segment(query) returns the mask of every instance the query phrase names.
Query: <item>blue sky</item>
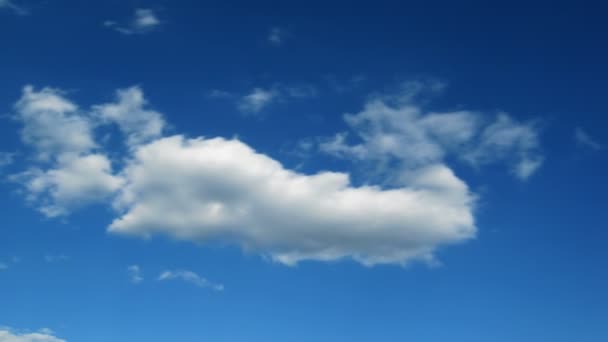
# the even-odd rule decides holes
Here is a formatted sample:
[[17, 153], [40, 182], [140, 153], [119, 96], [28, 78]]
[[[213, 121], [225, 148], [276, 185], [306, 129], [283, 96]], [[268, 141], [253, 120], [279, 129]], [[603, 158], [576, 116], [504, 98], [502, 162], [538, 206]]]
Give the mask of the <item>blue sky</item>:
[[608, 77], [605, 16], [608, 6], [599, 2], [549, 2], [489, 4], [485, 2], [330, 2], [146, 1], [0, 0], [0, 200], [3, 219], [0, 228], [0, 342], [157, 341], [471, 341], [606, 341], [608, 337], [606, 194], [607, 157], [605, 83]]

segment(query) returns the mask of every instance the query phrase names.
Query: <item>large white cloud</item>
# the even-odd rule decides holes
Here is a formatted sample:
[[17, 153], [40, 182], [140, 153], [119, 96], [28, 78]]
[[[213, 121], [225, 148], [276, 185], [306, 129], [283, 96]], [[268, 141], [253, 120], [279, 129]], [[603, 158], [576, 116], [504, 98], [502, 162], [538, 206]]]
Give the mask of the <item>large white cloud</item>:
[[[447, 155], [453, 154], [476, 165], [502, 160], [510, 160], [521, 179], [528, 176], [543, 162], [538, 153], [537, 133], [533, 125], [519, 123], [505, 114], [488, 123], [479, 113], [463, 110], [448, 112], [428, 112], [414, 100], [416, 94], [406, 93], [396, 99], [378, 97], [369, 101], [361, 112], [344, 116], [359, 142], [350, 144], [346, 132], [322, 144], [323, 151], [359, 160], [398, 163], [392, 170], [391, 186], [353, 185], [348, 173], [328, 172], [306, 174], [285, 168], [280, 162], [236, 139], [212, 138], [190, 138], [179, 135], [162, 137], [166, 122], [161, 113], [146, 108], [147, 102], [140, 87], [118, 90], [116, 102], [93, 106], [88, 110], [82, 110], [57, 90], [46, 88], [39, 91], [27, 86], [16, 107], [17, 116], [24, 125], [22, 137], [24, 143], [34, 149], [38, 162], [14, 178], [21, 182], [28, 197], [48, 216], [66, 215], [81, 205], [98, 202], [111, 203], [118, 215], [108, 227], [110, 233], [148, 237], [159, 234], [182, 240], [238, 245], [245, 251], [266, 256], [278, 262], [290, 265], [306, 260], [328, 261], [349, 258], [367, 265], [382, 263], [404, 264], [414, 260], [434, 261], [435, 250], [443, 246], [463, 242], [475, 237], [475, 196], [464, 182], [446, 165]], [[96, 141], [95, 125], [117, 124], [128, 149], [116, 169], [104, 152], [104, 144]], [[64, 131], [60, 134], [48, 131], [54, 128]]]
[[67, 342], [64, 340], [59, 338], [52, 335], [50, 331], [44, 329], [42, 332], [32, 333], [25, 333], [21, 334], [8, 330], [0, 329], [0, 342]]
[[385, 190], [373, 186], [353, 187], [347, 174], [330, 172], [307, 175], [286, 169], [277, 161], [254, 150], [238, 140], [212, 139], [188, 139], [175, 135], [140, 147], [122, 175], [127, 181], [116, 202], [116, 207], [125, 213], [110, 225], [110, 232], [146, 236], [161, 232], [179, 239], [202, 241], [225, 241], [238, 244], [245, 250], [260, 253], [287, 264], [293, 264], [301, 260], [332, 260], [349, 257], [366, 264], [385, 263], [404, 263], [413, 259], [431, 259], [433, 250], [439, 245], [464, 241], [476, 235], [472, 211], [473, 201], [466, 185], [445, 166], [437, 165], [418, 171], [407, 187]]

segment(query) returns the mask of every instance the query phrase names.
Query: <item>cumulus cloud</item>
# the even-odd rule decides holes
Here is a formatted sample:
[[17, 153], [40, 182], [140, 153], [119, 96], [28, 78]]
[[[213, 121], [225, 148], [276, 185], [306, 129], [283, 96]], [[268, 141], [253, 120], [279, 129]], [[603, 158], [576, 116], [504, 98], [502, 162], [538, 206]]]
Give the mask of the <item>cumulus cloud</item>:
[[37, 159], [47, 161], [82, 154], [96, 147], [92, 134], [93, 126], [89, 119], [78, 112], [78, 106], [66, 99], [61, 91], [53, 88], [44, 88], [39, 91], [28, 85], [24, 87], [22, 96], [15, 106], [17, 114], [16, 119], [22, 122], [21, 138], [24, 143], [34, 149]]
[[165, 127], [165, 122], [161, 113], [153, 110], [145, 109], [147, 102], [141, 89], [137, 86], [119, 90], [116, 93], [116, 102], [93, 106], [93, 112], [105, 122], [117, 124], [120, 129], [127, 138], [127, 145], [134, 146], [160, 137]]
[[181, 136], [173, 136], [139, 147], [134, 156], [123, 172], [127, 182], [120, 192], [115, 205], [124, 213], [110, 225], [110, 232], [144, 236], [160, 233], [180, 239], [199, 241], [226, 241], [238, 244], [245, 250], [260, 253], [286, 264], [294, 264], [302, 260], [333, 260], [349, 257], [366, 264], [385, 263], [403, 263], [416, 259], [431, 259], [433, 250], [439, 245], [460, 242], [471, 238], [476, 234], [472, 214], [473, 200], [466, 185], [447, 168], [439, 165], [419, 171], [407, 187], [385, 190], [373, 186], [353, 187], [347, 174], [332, 172], [305, 175], [286, 169], [277, 161], [256, 151], [238, 140], [214, 139], [187, 139]]
[[114, 21], [105, 21], [103, 26], [113, 29], [118, 32], [127, 35], [142, 34], [151, 32], [160, 26], [161, 22], [157, 15], [153, 10], [149, 9], [136, 9], [134, 13], [133, 17], [130, 22], [125, 25], [122, 25]]
[[94, 125], [88, 115], [80, 111], [76, 105], [64, 97], [61, 91], [47, 87], [37, 91], [31, 86], [25, 86], [22, 97], [15, 104], [16, 118], [22, 122], [21, 139], [25, 145], [32, 148], [38, 164], [19, 174], [11, 176], [11, 179], [22, 184], [26, 191], [28, 200], [38, 206], [41, 212], [50, 217], [65, 215], [72, 209], [88, 204], [106, 200], [122, 183], [119, 177], [113, 176], [111, 162], [105, 155], [92, 151], [98, 147], [94, 135]]
[[89, 204], [103, 202], [116, 192], [123, 182], [121, 178], [112, 174], [111, 163], [105, 155], [91, 154], [84, 156], [69, 159], [61, 162], [49, 169], [45, 170], [38, 168], [33, 168], [12, 177], [12, 179], [21, 183], [27, 191], [28, 200], [38, 206], [40, 211], [49, 217], [54, 217], [66, 215], [73, 210]]
[[178, 270], [172, 271], [168, 270], [161, 273], [158, 278], [159, 281], [176, 280], [181, 280], [194, 285], [198, 287], [205, 288], [209, 288], [216, 291], [223, 291], [225, 287], [221, 284], [215, 284], [200, 276], [194, 272], [186, 270]]
[[142, 271], [139, 265], [131, 265], [127, 267], [127, 272], [132, 283], [137, 284], [141, 283], [144, 279]]
[[404, 86], [403, 90], [395, 95], [374, 96], [366, 103], [362, 111], [354, 114], [344, 114], [344, 120], [352, 131], [338, 133], [331, 138], [323, 139], [319, 145], [321, 151], [335, 156], [363, 161], [372, 161], [381, 165], [387, 165], [393, 170], [416, 169], [424, 166], [443, 162], [448, 155], [454, 155], [467, 162], [476, 165], [505, 161], [511, 164], [515, 175], [522, 179], [528, 178], [542, 163], [543, 159], [539, 151], [538, 132], [533, 123], [520, 123], [506, 114], [499, 114], [495, 120], [489, 121], [482, 113], [466, 110], [439, 112], [426, 110], [421, 96], [427, 93], [436, 94], [445, 87], [440, 83], [425, 83], [415, 82]]
[[66, 342], [66, 341], [57, 337], [53, 336], [53, 332], [47, 329], [44, 329], [39, 332], [33, 333], [19, 333], [9, 330], [4, 329], [0, 329], [0, 342]]
[[590, 148], [594, 150], [599, 150], [603, 148], [603, 145], [601, 144], [593, 138], [584, 130], [580, 127], [575, 128], [575, 135], [574, 133], [575, 140], [580, 146], [584, 146], [588, 148]]
[[[61, 140], [61, 135], [41, 132], [22, 134], [23, 139], [47, 165], [33, 167], [20, 175], [26, 191], [48, 216], [63, 215], [83, 204], [98, 202], [111, 203], [117, 215], [108, 228], [110, 233], [146, 237], [163, 235], [182, 240], [237, 245], [247, 252], [262, 255], [282, 264], [293, 265], [305, 260], [328, 261], [351, 259], [365, 265], [386, 264], [404, 264], [418, 260], [433, 262], [438, 248], [467, 241], [476, 236], [474, 214], [476, 197], [446, 164], [446, 155], [454, 153], [471, 163], [481, 164], [512, 158], [522, 177], [529, 175], [538, 163], [536, 132], [532, 124], [521, 124], [505, 114], [487, 123], [479, 113], [464, 110], [445, 112], [426, 111], [411, 92], [398, 97], [375, 97], [368, 102], [361, 112], [344, 116], [353, 134], [342, 133], [322, 145], [323, 151], [362, 161], [378, 161], [399, 164], [390, 185], [354, 185], [348, 173], [325, 171], [314, 173], [304, 173], [289, 169], [273, 158], [236, 139], [214, 138], [192, 138], [179, 135], [163, 136], [164, 119], [162, 114], [148, 109], [142, 90], [135, 87], [118, 91], [116, 101], [82, 110], [56, 90], [45, 88], [37, 93], [28, 87], [15, 109], [25, 127], [40, 119], [33, 113], [83, 128], [85, 133], [78, 142]], [[99, 120], [99, 125], [117, 124], [128, 148], [116, 171], [103, 152], [103, 145], [95, 142], [93, 119]], [[195, 282], [200, 278], [186, 271], [168, 271], [160, 275], [161, 280], [178, 279]], [[42, 144], [37, 140], [27, 139], [30, 135], [41, 136], [49, 142]]]

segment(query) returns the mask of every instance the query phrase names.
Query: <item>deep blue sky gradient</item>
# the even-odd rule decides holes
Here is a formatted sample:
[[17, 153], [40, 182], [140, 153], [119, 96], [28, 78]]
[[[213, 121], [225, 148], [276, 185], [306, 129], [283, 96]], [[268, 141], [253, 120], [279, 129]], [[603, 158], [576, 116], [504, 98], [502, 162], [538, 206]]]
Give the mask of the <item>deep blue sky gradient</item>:
[[[174, 131], [191, 136], [239, 136], [242, 140], [293, 168], [303, 160], [288, 152], [300, 139], [331, 135], [346, 128], [341, 114], [360, 110], [369, 93], [390, 91], [406, 80], [431, 78], [444, 81], [449, 87], [432, 105], [442, 109], [468, 108], [488, 112], [505, 111], [522, 120], [540, 119], [545, 165], [526, 182], [520, 182], [499, 166], [475, 170], [461, 166], [454, 169], [481, 197], [476, 213], [479, 235], [474, 241], [440, 250], [441, 268], [422, 265], [364, 267], [353, 262], [304, 262], [292, 269], [230, 247], [176, 242], [162, 236], [146, 240], [109, 235], [105, 230], [113, 216], [107, 207], [90, 207], [62, 220], [47, 219], [27, 205], [12, 182], [0, 183], [0, 262], [11, 263], [8, 270], [0, 271], [0, 325], [23, 329], [52, 328], [59, 336], [73, 342], [122, 341], [294, 341], [539, 342], [599, 342], [608, 341], [608, 243], [606, 150], [595, 151], [576, 145], [573, 129], [582, 127], [600, 142], [607, 143], [606, 95], [608, 75], [607, 3], [598, 1], [514, 3], [435, 1], [366, 2], [174, 1], [86, 1], [58, 0], [21, 2], [30, 8], [29, 16], [0, 11], [0, 112], [9, 115], [25, 84], [66, 89], [70, 98], [84, 107], [112, 100], [114, 89], [141, 84], [153, 108], [165, 114]], [[215, 88], [242, 94], [254, 87], [275, 84], [312, 85], [318, 89], [318, 97], [275, 104], [259, 117], [244, 117], [230, 100], [212, 99], [207, 95]], [[127, 20], [135, 7], [153, 8], [164, 22], [159, 30], [150, 34], [126, 36], [101, 26], [104, 20]], [[226, 291], [218, 293], [180, 283], [160, 283], [152, 280], [161, 270], [177, 268], [190, 269], [225, 285]], [[1, 151], [20, 151], [15, 164], [3, 168], [3, 177], [22, 170], [27, 156], [19, 141], [18, 123], [4, 116], [0, 125]], [[304, 172], [336, 168], [348, 171], [349, 164], [318, 157], [303, 162]], [[271, 46], [266, 39], [269, 30], [278, 25], [290, 33], [283, 46]], [[148, 281], [135, 286], [128, 281], [126, 266], [139, 263]], [[362, 80], [346, 91], [337, 91], [331, 81], [347, 84], [359, 76]], [[70, 256], [65, 262], [45, 263], [46, 254]]]

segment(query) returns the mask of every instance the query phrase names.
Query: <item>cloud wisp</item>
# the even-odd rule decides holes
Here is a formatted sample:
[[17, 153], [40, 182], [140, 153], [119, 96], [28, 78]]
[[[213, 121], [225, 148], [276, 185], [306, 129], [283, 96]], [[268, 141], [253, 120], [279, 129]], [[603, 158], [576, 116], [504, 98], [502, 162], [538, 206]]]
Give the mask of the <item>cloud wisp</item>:
[[268, 87], [255, 87], [249, 91], [243, 94], [234, 93], [216, 89], [211, 91], [208, 96], [215, 99], [223, 99], [235, 101], [236, 107], [241, 113], [249, 115], [258, 115], [271, 106], [278, 103], [285, 103], [291, 100], [313, 98], [317, 96], [317, 90], [314, 86], [308, 85], [286, 85], [278, 83]]
[[180, 280], [198, 287], [203, 288], [207, 288], [211, 289], [215, 291], [223, 291], [225, 287], [221, 284], [212, 283], [205, 278], [200, 276], [196, 273], [188, 270], [166, 270], [159, 275], [158, 279], [159, 281]]
[[21, 6], [16, 4], [14, 1], [8, 0], [0, 0], [0, 10], [5, 9], [6, 9], [10, 10], [19, 15], [25, 15], [29, 14], [29, 11], [25, 8]]
[[272, 28], [271, 28], [268, 34], [267, 39], [269, 43], [275, 46], [280, 46], [284, 44], [286, 39], [289, 37], [289, 33], [284, 29], [280, 27], [274, 27]]
[[138, 265], [131, 265], [127, 267], [127, 271], [130, 281], [134, 284], [138, 284], [144, 281], [144, 278], [143, 273], [140, 266]]
[[583, 146], [589, 148], [593, 150], [600, 150], [604, 148], [604, 146], [589, 135], [585, 130], [580, 127], [575, 128], [574, 136], [575, 140], [579, 146]]
[[153, 10], [141, 8], [134, 11], [133, 18], [126, 24], [120, 24], [117, 22], [109, 20], [104, 22], [103, 25], [120, 33], [127, 35], [144, 34], [152, 32], [158, 28], [162, 23], [155, 12]]
[[435, 83], [414, 82], [406, 84], [400, 92], [386, 96], [375, 96], [365, 103], [363, 110], [357, 113], [344, 115], [344, 119], [350, 130], [338, 133], [330, 138], [321, 139], [318, 149], [328, 154], [357, 161], [366, 161], [374, 163], [380, 172], [389, 170], [397, 180], [405, 173], [433, 164], [443, 164], [446, 157], [451, 155], [476, 167], [492, 163], [508, 163], [514, 175], [523, 180], [527, 179], [539, 168], [543, 161], [543, 157], [540, 152], [539, 134], [534, 122], [521, 123], [505, 113], [499, 113], [494, 120], [488, 120], [488, 116], [475, 111], [465, 110], [438, 112], [427, 110], [421, 97], [437, 94], [443, 90], [443, 85]]

